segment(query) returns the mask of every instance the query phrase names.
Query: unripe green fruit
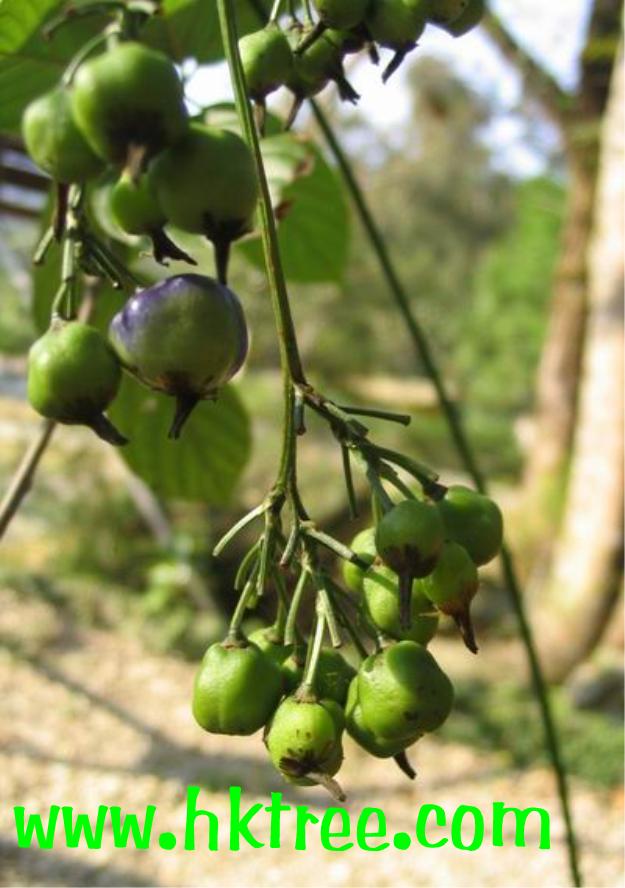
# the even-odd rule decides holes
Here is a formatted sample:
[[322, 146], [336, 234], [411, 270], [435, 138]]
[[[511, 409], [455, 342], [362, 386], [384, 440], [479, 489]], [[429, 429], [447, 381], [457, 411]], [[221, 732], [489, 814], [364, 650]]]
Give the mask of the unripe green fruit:
[[470, 615], [470, 605], [478, 590], [479, 580], [477, 568], [465, 549], [457, 543], [449, 541], [445, 543], [434, 571], [420, 583], [424, 593], [441, 612], [454, 618], [461, 631], [466, 645], [473, 653], [477, 651]]
[[135, 182], [128, 173], [124, 173], [110, 191], [110, 205], [112, 216], [121, 229], [127, 233], [134, 235], [149, 234], [162, 228], [167, 220], [145, 175]]
[[246, 143], [234, 132], [193, 123], [186, 136], [175, 145], [159, 155], [151, 166], [148, 174], [151, 184], [170, 223], [188, 232], [206, 235], [214, 241], [235, 239], [249, 230], [258, 199], [258, 185], [253, 157]]
[[249, 635], [249, 640], [255, 644], [280, 667], [293, 651], [293, 645], [287, 645], [276, 640], [276, 632], [274, 627], [262, 627]]
[[453, 37], [460, 37], [467, 33], [479, 24], [483, 17], [485, 12], [485, 4], [484, 0], [468, 0], [465, 10], [459, 16], [449, 23], [442, 25]]
[[438, 617], [433, 611], [432, 605], [423, 592], [419, 581], [413, 581], [411, 601], [410, 622], [408, 628], [402, 628], [400, 620], [399, 601], [399, 587], [396, 574], [385, 566], [373, 566], [363, 577], [363, 598], [365, 612], [376, 627], [392, 638], [400, 640], [405, 639], [417, 642], [425, 646], [435, 636], [438, 626]]
[[224, 643], [215, 643], [207, 649], [195, 679], [192, 704], [193, 717], [203, 729], [212, 733], [238, 735], [251, 735], [266, 724], [278, 705], [282, 691], [282, 678], [279, 667], [253, 643], [231, 645]]
[[131, 150], [142, 150], [145, 160], [181, 138], [187, 127], [187, 117], [181, 81], [173, 64], [165, 55], [135, 42], [126, 42], [82, 64], [74, 79], [72, 91], [72, 109], [77, 125], [95, 152], [110, 163], [126, 163]]
[[328, 28], [343, 29], [350, 29], [361, 23], [365, 17], [370, 0], [314, 0], [314, 4], [320, 19]]
[[375, 42], [384, 47], [399, 50], [412, 47], [424, 31], [427, 19], [427, 14], [429, 9], [428, 0], [374, 0], [371, 10], [367, 16], [366, 23], [370, 33]]
[[122, 230], [131, 235], [148, 235], [152, 241], [153, 255], [157, 262], [167, 265], [167, 259], [179, 260], [195, 265], [195, 261], [169, 238], [164, 229], [167, 219], [158, 202], [150, 181], [146, 175], [141, 176], [137, 182], [129, 171], [123, 173], [118, 181], [109, 192], [110, 209], [114, 220]]
[[444, 540], [444, 527], [438, 511], [434, 505], [416, 500], [404, 500], [383, 515], [377, 527], [375, 540], [378, 553], [383, 562], [396, 572], [399, 578], [399, 601], [400, 625], [405, 630], [409, 630], [411, 617], [410, 611], [413, 580], [428, 575], [434, 568]]
[[35, 99], [27, 107], [22, 118], [22, 132], [28, 152], [37, 165], [58, 182], [66, 184], [83, 182], [99, 174], [103, 168], [102, 161], [90, 148], [73, 119], [69, 93], [64, 88], [56, 88]]
[[[340, 705], [344, 705], [350, 683], [356, 673], [354, 669], [337, 650], [322, 647], [318, 660], [314, 686], [317, 696], [325, 700], [332, 700]], [[282, 667], [285, 678], [286, 686], [291, 690], [295, 690], [303, 679], [306, 651], [302, 649], [296, 649], [282, 662]]]
[[126, 444], [126, 439], [121, 436], [102, 413], [115, 397], [121, 380], [121, 369], [118, 359], [105, 338], [96, 328], [74, 321], [67, 322], [56, 318], [47, 332], [34, 343], [29, 352], [28, 365], [28, 398], [34, 409], [43, 416], [64, 424], [83, 424], [92, 428], [99, 436], [113, 444]]
[[376, 734], [368, 725], [364, 719], [358, 698], [358, 682], [355, 678], [350, 685], [346, 706], [345, 717], [346, 731], [359, 745], [372, 755], [381, 758], [388, 758], [399, 754], [419, 739], [422, 735], [418, 734], [408, 739], [386, 739]]
[[380, 557], [387, 565], [399, 575], [408, 574], [413, 578], [425, 577], [433, 570], [444, 542], [444, 526], [439, 512], [434, 505], [417, 500], [404, 500], [385, 513], [377, 526], [375, 540], [377, 550]]
[[459, 18], [465, 11], [470, 4], [470, 0], [430, 0], [430, 7], [427, 18], [435, 24], [444, 25], [448, 25]]
[[343, 729], [342, 718], [340, 724], [336, 707], [327, 705], [325, 701], [301, 700], [294, 696], [285, 698], [276, 710], [265, 734], [265, 742], [273, 763], [287, 781], [300, 785], [315, 785], [323, 776], [331, 777], [339, 771], [343, 757], [341, 738]]
[[[342, 74], [342, 50], [333, 39], [328, 39], [327, 34], [323, 34], [310, 46], [303, 53], [295, 55], [293, 69], [286, 83], [289, 89], [297, 96], [301, 98], [312, 97], [323, 89], [331, 79]], [[306, 36], [300, 32], [292, 31], [289, 36], [295, 46]]]
[[277, 25], [273, 24], [249, 34], [239, 40], [239, 50], [250, 97], [257, 101], [261, 101], [269, 94], [285, 83], [291, 74], [293, 66], [293, 54], [288, 39]]
[[492, 499], [461, 485], [454, 485], [449, 488], [444, 498], [436, 504], [443, 520], [447, 537], [463, 546], [478, 566], [484, 565], [494, 558], [500, 551], [503, 539], [503, 519], [500, 509]]
[[110, 339], [123, 365], [148, 387], [176, 397], [177, 410], [170, 436], [177, 437], [191, 411], [200, 399], [214, 399], [218, 391], [240, 368], [247, 354], [248, 338], [242, 307], [236, 295], [224, 285], [211, 278], [195, 274], [184, 274], [169, 278], [149, 288], [137, 292], [112, 320], [109, 330]]
[[[351, 550], [357, 554], [361, 560], [369, 564], [373, 563], [376, 557], [377, 553], [375, 546], [375, 528], [370, 527], [360, 531], [353, 539], [350, 545]], [[364, 572], [358, 565], [344, 560], [342, 564], [342, 573], [344, 582], [349, 590], [355, 593], [361, 593], [362, 587]]]
[[418, 734], [434, 731], [448, 718], [453, 702], [453, 686], [430, 653], [423, 646], [411, 641], [400, 641], [367, 658], [361, 665], [357, 677], [357, 692], [364, 722], [379, 737], [392, 740], [407, 740]]

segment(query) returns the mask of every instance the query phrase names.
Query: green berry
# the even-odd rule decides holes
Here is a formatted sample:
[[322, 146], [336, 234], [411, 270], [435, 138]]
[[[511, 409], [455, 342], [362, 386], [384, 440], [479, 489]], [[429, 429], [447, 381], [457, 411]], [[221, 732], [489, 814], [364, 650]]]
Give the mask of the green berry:
[[402, 50], [412, 48], [423, 32], [427, 21], [428, 0], [374, 0], [366, 19], [366, 23], [372, 38], [381, 46], [396, 50]]
[[82, 64], [74, 79], [72, 90], [72, 109], [76, 123], [87, 141], [98, 155], [110, 163], [125, 164], [133, 151], [141, 151], [143, 162], [179, 139], [187, 129], [187, 114], [184, 102], [182, 83], [174, 65], [164, 54], [132, 41], [119, 44], [114, 48]]
[[400, 641], [367, 658], [360, 666], [357, 677], [357, 692], [364, 722], [377, 736], [390, 740], [407, 740], [420, 734], [436, 730], [448, 718], [453, 702], [453, 686], [434, 658], [423, 646], [411, 641]]
[[388, 758], [399, 754], [419, 739], [423, 734], [418, 734], [406, 739], [387, 739], [377, 734], [369, 725], [364, 718], [358, 697], [358, 682], [356, 677], [350, 685], [345, 713], [346, 728], [347, 732], [359, 745], [373, 756], [381, 758]]
[[28, 152], [37, 165], [58, 182], [66, 184], [83, 182], [99, 174], [103, 168], [102, 161], [90, 148], [73, 119], [69, 93], [64, 88], [56, 88], [32, 101], [25, 110], [22, 121], [22, 132]]
[[459, 16], [443, 26], [453, 37], [460, 37], [467, 33], [478, 25], [484, 16], [485, 10], [485, 0], [468, 0], [467, 4], [463, 12]]
[[373, 566], [363, 577], [363, 600], [365, 612], [373, 624], [389, 637], [399, 640], [405, 639], [417, 642], [425, 646], [435, 636], [438, 626], [438, 617], [433, 611], [432, 604], [423, 593], [421, 583], [415, 579], [412, 588], [410, 622], [408, 628], [403, 628], [400, 621], [399, 598], [399, 586], [396, 574], [385, 566]]
[[137, 183], [128, 173], [124, 173], [110, 191], [110, 208], [114, 220], [124, 232], [133, 235], [148, 234], [162, 228], [167, 221], [146, 176], [142, 176]]
[[477, 568], [464, 547], [454, 542], [449, 541], [445, 543], [434, 571], [420, 583], [423, 592], [436, 607], [443, 613], [453, 617], [461, 631], [466, 645], [473, 653], [477, 651], [470, 615], [470, 605], [478, 590], [479, 581]]
[[246, 143], [234, 132], [193, 123], [186, 135], [176, 145], [161, 153], [151, 166], [148, 175], [157, 198], [170, 223], [188, 232], [205, 235], [215, 241], [236, 239], [249, 230], [258, 199], [258, 185], [253, 157]]
[[74, 321], [55, 319], [47, 332], [34, 343], [29, 352], [28, 365], [28, 398], [34, 409], [43, 416], [64, 424], [83, 424], [89, 426], [103, 439], [118, 445], [127, 442], [102, 414], [117, 394], [121, 379], [121, 367], [116, 355], [103, 335], [94, 327]]
[[500, 551], [503, 539], [503, 519], [500, 509], [492, 499], [461, 485], [454, 485], [449, 488], [444, 498], [438, 502], [437, 506], [443, 520], [447, 537], [463, 546], [478, 566], [484, 565], [493, 559]]
[[334, 776], [340, 768], [343, 757], [341, 738], [343, 730], [343, 719], [337, 707], [322, 700], [305, 700], [293, 696], [285, 698], [277, 709], [265, 734], [265, 741], [271, 760], [287, 781], [300, 785], [314, 785]]
[[[375, 546], [375, 528], [369, 527], [359, 532], [352, 540], [350, 547], [359, 557], [363, 561], [369, 564], [373, 563], [377, 554]], [[355, 593], [361, 593], [364, 572], [358, 565], [347, 561], [343, 561], [342, 566], [342, 573], [344, 582], [348, 589]]]
[[293, 66], [293, 54], [288, 39], [277, 25], [272, 24], [258, 31], [248, 34], [239, 40], [239, 50], [250, 97], [257, 101], [261, 101], [269, 94], [285, 83], [291, 74]]
[[196, 676], [193, 693], [192, 709], [195, 720], [206, 731], [219, 734], [242, 735], [253, 734], [267, 723], [278, 705], [282, 692], [282, 678], [279, 667], [253, 643], [230, 644], [217, 643], [210, 646], [206, 652]]
[[369, 0], [314, 0], [314, 4], [320, 19], [328, 28], [343, 30], [355, 27], [361, 23], [365, 17], [369, 4]]

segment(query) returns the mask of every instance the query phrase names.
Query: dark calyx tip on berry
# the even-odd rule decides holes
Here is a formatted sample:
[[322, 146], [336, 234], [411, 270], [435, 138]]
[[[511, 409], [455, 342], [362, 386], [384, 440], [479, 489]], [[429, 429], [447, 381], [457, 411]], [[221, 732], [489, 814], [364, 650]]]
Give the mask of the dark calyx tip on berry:
[[454, 614], [453, 618], [460, 632], [464, 643], [468, 650], [474, 654], [477, 654], [479, 649], [477, 645], [473, 626], [468, 606], [462, 612]]
[[304, 101], [304, 97], [296, 95], [294, 99], [284, 125], [284, 131], [289, 131], [292, 127]]
[[406, 55], [414, 48], [415, 44], [410, 44], [397, 50], [389, 63], [382, 73], [382, 80], [385, 84], [389, 79], [397, 70], [401, 65]]
[[194, 266], [198, 263], [188, 254], [174, 243], [168, 236], [162, 228], [154, 230], [149, 234], [152, 241], [154, 258], [158, 263], [166, 266], [169, 259], [176, 261], [182, 261]]
[[339, 93], [340, 100], [351, 102], [353, 104], [357, 104], [360, 99], [360, 95], [352, 86], [344, 75], [342, 74], [336, 77], [336, 82]]
[[404, 630], [409, 629], [411, 624], [412, 587], [414, 578], [412, 571], [403, 571], [399, 576], [399, 607], [400, 627]]
[[173, 420], [168, 433], [169, 439], [176, 440], [180, 437], [182, 430], [186, 423], [191, 413], [198, 403], [199, 399], [196, 395], [189, 394], [187, 395], [178, 395], [176, 399], [176, 406]]
[[410, 780], [414, 780], [416, 778], [417, 774], [410, 762], [405, 751], [402, 751], [394, 756], [393, 755], [394, 760], [399, 768]]
[[129, 443], [128, 439], [120, 433], [104, 414], [99, 414], [87, 424], [101, 439], [114, 446], [122, 446]]

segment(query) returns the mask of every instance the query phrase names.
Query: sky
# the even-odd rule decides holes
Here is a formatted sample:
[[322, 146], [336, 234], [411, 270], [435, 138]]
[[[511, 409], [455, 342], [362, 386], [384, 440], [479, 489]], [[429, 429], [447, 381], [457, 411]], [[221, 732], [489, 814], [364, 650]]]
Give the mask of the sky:
[[[411, 109], [407, 80], [410, 61], [420, 52], [444, 59], [479, 92], [489, 95], [498, 112], [493, 123], [482, 137], [492, 146], [502, 168], [519, 176], [534, 176], [544, 168], [544, 154], [536, 148], [535, 139], [528, 137], [523, 119], [516, 111], [521, 94], [519, 77], [505, 63], [479, 28], [456, 41], [440, 29], [428, 27], [417, 50], [385, 86], [381, 83], [379, 70], [364, 60], [350, 70], [349, 79], [362, 97], [358, 107], [360, 116], [390, 143], [400, 145], [407, 116]], [[492, 0], [492, 7], [521, 44], [568, 90], [574, 87], [578, 76], [577, 64], [590, 12], [591, 0]], [[226, 65], [200, 68], [188, 82], [187, 93], [191, 100], [203, 105], [232, 99]], [[546, 125], [539, 135], [539, 141], [548, 149], [555, 145], [557, 137]], [[356, 131], [351, 137], [355, 141], [347, 146], [354, 150], [367, 150], [374, 156], [370, 139], [368, 147], [358, 143], [359, 136]]]

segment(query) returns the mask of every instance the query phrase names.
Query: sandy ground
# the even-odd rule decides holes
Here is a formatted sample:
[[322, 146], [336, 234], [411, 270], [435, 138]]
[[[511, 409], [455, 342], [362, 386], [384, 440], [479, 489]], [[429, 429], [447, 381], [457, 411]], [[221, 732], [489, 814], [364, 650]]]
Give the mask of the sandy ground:
[[[194, 725], [187, 706], [194, 668], [179, 660], [148, 655], [132, 638], [78, 629], [62, 620], [47, 603], [26, 603], [8, 588], [0, 593], [0, 885], [125, 885], [392, 886], [568, 886], [561, 825], [551, 776], [544, 769], [510, 773], [500, 758], [425, 739], [413, 752], [420, 776], [410, 784], [391, 763], [369, 758], [348, 742], [341, 780], [348, 794], [347, 808], [356, 819], [363, 806], [374, 805], [386, 811], [390, 832], [413, 830], [418, 807], [426, 802], [439, 804], [451, 815], [460, 804], [477, 805], [487, 814], [484, 847], [471, 853], [447, 847], [433, 850], [414, 845], [409, 849], [369, 853], [356, 848], [339, 854], [324, 850], [311, 832], [308, 851], [293, 851], [294, 819], [286, 818], [281, 848], [206, 851], [198, 828], [198, 851], [162, 850], [155, 839], [150, 850], [115, 849], [108, 833], [100, 850], [56, 848], [50, 852], [17, 849], [12, 809], [16, 804], [44, 814], [51, 804], [74, 805], [77, 810], [95, 815], [98, 805], [120, 805], [123, 811], [144, 814], [146, 804], [157, 805], [155, 833], [184, 831], [187, 785], [201, 785], [201, 805], [215, 811], [227, 826], [228, 786], [242, 785], [246, 803], [269, 802], [269, 792], [283, 790], [288, 804], [307, 804], [319, 817], [331, 802], [320, 789], [296, 790], [286, 787], [267, 761], [260, 738], [226, 738], [203, 735]], [[594, 791], [575, 785], [575, 814], [582, 840], [583, 862], [588, 886], [622, 885], [622, 793]], [[528, 848], [516, 850], [505, 833], [506, 847], [492, 849], [490, 815], [493, 801], [546, 807], [552, 818], [552, 849], [537, 850], [537, 829], [528, 830]], [[257, 828], [253, 828], [262, 842], [268, 839], [267, 822]]]

